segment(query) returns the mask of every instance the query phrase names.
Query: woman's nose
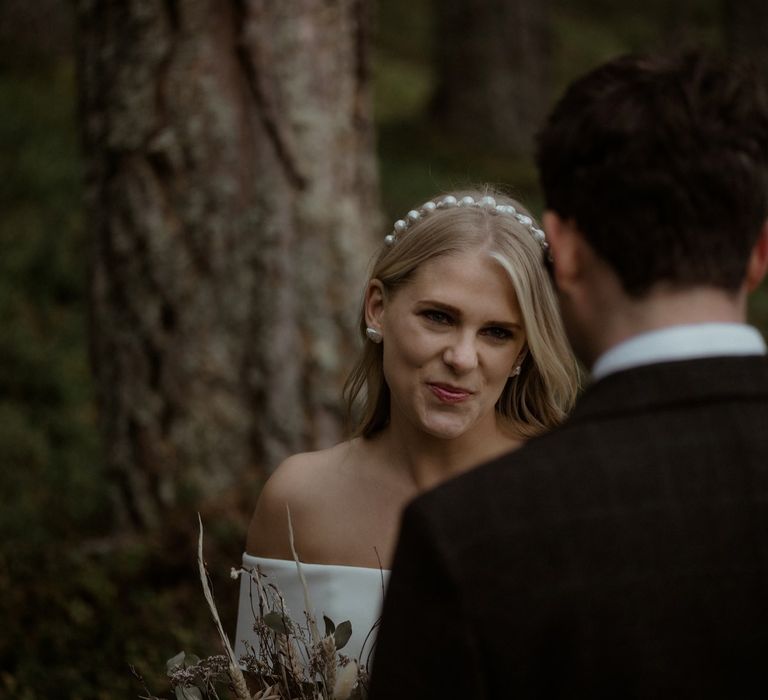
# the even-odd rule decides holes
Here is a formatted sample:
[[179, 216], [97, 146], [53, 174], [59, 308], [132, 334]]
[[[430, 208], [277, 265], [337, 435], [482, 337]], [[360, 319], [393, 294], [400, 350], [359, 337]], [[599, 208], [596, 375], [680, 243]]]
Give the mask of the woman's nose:
[[445, 349], [443, 356], [444, 361], [457, 372], [461, 373], [469, 371], [475, 368], [478, 363], [478, 357], [474, 334], [470, 333], [462, 333], [456, 335]]

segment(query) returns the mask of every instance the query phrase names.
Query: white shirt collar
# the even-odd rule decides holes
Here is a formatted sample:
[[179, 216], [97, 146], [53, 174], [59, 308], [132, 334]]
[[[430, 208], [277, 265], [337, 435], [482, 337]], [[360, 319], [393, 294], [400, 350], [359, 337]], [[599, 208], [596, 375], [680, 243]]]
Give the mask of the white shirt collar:
[[701, 323], [703, 324], [680, 325], [640, 334], [618, 344], [611, 348], [598, 358], [592, 369], [592, 378], [596, 380], [614, 372], [638, 366], [668, 361], [720, 356], [766, 355], [766, 344], [760, 333], [754, 328], [745, 324], [733, 323]]

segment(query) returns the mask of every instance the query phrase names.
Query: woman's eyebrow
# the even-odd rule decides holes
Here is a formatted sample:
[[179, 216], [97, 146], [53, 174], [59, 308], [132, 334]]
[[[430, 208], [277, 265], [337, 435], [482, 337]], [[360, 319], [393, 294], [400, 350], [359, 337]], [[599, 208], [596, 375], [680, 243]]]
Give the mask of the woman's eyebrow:
[[[431, 299], [423, 299], [416, 302], [419, 306], [432, 307], [449, 313], [460, 319], [463, 315], [460, 309], [445, 302]], [[522, 324], [516, 321], [487, 320], [483, 325], [503, 327], [512, 330], [518, 330], [522, 329]]]
[[447, 303], [431, 299], [426, 299], [422, 300], [418, 300], [417, 305], [435, 307], [453, 314], [459, 316], [463, 315], [459, 309]]

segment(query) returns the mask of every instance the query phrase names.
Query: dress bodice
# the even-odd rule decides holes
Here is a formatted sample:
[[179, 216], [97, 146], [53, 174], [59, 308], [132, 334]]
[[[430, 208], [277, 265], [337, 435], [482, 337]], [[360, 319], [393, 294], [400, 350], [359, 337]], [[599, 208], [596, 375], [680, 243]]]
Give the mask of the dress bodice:
[[[311, 605], [321, 636], [324, 630], [323, 616], [327, 616], [337, 625], [346, 620], [351, 621], [352, 635], [342, 653], [367, 665], [376, 633], [369, 634], [379, 618], [389, 571], [363, 567], [301, 563], [301, 569], [307, 585]], [[276, 584], [284, 599], [286, 611], [290, 618], [305, 626], [305, 601], [304, 590], [294, 561], [256, 557], [246, 553], [243, 556], [243, 569], [251, 570], [258, 566], [264, 583]], [[242, 574], [241, 578], [235, 649], [238, 659], [246, 653], [245, 640], [257, 647], [257, 638], [253, 631], [254, 615], [258, 613], [257, 586], [248, 575]]]

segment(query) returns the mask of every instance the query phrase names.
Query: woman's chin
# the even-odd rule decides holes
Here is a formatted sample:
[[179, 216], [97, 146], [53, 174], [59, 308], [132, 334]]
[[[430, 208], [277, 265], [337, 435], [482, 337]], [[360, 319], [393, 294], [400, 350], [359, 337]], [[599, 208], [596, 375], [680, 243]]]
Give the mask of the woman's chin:
[[460, 437], [470, 430], [474, 423], [466, 420], [433, 420], [431, 421], [424, 421], [422, 428], [425, 432], [433, 437], [448, 440], [455, 439]]

